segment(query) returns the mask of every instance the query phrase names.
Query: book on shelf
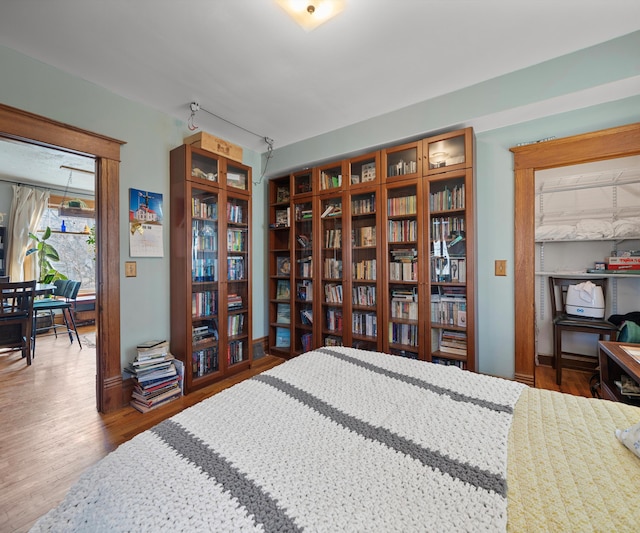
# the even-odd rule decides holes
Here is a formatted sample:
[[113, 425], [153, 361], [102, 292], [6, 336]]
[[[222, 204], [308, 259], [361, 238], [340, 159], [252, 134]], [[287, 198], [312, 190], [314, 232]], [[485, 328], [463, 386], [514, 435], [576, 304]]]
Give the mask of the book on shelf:
[[312, 338], [313, 338], [311, 333], [305, 333], [300, 337], [302, 348], [304, 352], [310, 351], [312, 348]]
[[290, 198], [290, 194], [289, 187], [278, 186], [276, 190], [276, 203], [281, 203], [288, 202]]
[[243, 304], [243, 302], [242, 298], [239, 294], [233, 293], [229, 294], [228, 293], [227, 302], [227, 309], [232, 310], [238, 309], [242, 308]]
[[375, 181], [376, 177], [376, 166], [375, 162], [369, 162], [371, 163], [366, 163], [362, 165], [362, 177], [361, 179], [362, 183], [373, 181]]
[[289, 256], [279, 256], [276, 258], [277, 266], [277, 276], [289, 276], [291, 272], [291, 264]]
[[308, 280], [303, 280], [297, 284], [297, 298], [302, 301], [313, 301], [313, 292], [312, 281]]
[[304, 309], [300, 311], [301, 323], [304, 325], [312, 325], [313, 321], [313, 313], [312, 309]]
[[276, 299], [287, 300], [290, 298], [290, 280], [278, 280], [276, 290]]
[[613, 381], [618, 388], [621, 394], [627, 396], [631, 398], [640, 398], [640, 385], [634, 381], [627, 375], [623, 374], [620, 380]]
[[612, 265], [640, 265], [640, 256], [613, 256], [605, 258], [605, 263]]
[[606, 265], [606, 270], [613, 271], [636, 271], [640, 270], [640, 263], [630, 263], [614, 264], [610, 263]]
[[288, 324], [291, 322], [290, 311], [290, 304], [277, 303], [276, 323]]
[[296, 238], [297, 241], [300, 246], [304, 248], [307, 248], [311, 246], [311, 241], [309, 236], [304, 234], [298, 234]]
[[276, 333], [275, 346], [281, 348], [286, 348], [290, 347], [290, 332], [289, 328], [285, 328], [277, 327], [276, 329]]
[[329, 204], [325, 209], [321, 215], [321, 218], [325, 218], [331, 216], [331, 217], [338, 216], [342, 214], [342, 206], [339, 204]]
[[290, 207], [285, 208], [281, 209], [275, 209], [275, 227], [290, 227]]

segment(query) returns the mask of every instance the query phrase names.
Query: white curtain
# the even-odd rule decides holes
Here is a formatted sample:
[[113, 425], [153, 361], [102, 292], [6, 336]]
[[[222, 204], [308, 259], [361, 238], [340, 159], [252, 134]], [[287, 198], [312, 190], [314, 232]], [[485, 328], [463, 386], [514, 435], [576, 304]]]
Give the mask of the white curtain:
[[35, 233], [38, 225], [49, 200], [50, 192], [19, 185], [13, 185], [13, 198], [8, 226], [9, 238], [8, 267], [7, 273], [12, 282], [36, 279], [37, 275], [35, 261], [28, 261], [25, 265], [25, 255], [31, 244], [29, 237], [29, 232]]

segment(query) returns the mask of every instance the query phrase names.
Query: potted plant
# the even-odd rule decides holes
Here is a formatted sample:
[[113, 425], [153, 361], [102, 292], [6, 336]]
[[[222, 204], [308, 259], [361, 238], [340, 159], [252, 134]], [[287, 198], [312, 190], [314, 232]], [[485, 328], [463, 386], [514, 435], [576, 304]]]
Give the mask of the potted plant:
[[39, 277], [38, 281], [41, 283], [52, 283], [57, 280], [67, 280], [67, 277], [52, 266], [51, 261], [59, 261], [59, 255], [56, 249], [50, 244], [46, 242], [50, 237], [52, 233], [50, 227], [47, 227], [41, 238], [30, 232], [28, 237], [35, 241], [35, 245], [26, 252], [26, 256], [33, 254], [37, 254]]

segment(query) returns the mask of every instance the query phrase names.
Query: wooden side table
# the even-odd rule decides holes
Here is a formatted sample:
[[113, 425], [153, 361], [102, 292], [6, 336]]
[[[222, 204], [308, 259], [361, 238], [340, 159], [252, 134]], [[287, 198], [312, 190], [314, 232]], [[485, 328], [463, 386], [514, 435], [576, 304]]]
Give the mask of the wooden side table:
[[640, 362], [637, 361], [621, 347], [631, 343], [626, 343], [607, 341], [599, 341], [598, 346], [602, 397], [610, 400], [633, 404], [640, 405], [640, 398], [630, 398], [621, 394], [615, 382], [620, 380], [622, 374], [625, 374], [636, 382], [640, 384]]

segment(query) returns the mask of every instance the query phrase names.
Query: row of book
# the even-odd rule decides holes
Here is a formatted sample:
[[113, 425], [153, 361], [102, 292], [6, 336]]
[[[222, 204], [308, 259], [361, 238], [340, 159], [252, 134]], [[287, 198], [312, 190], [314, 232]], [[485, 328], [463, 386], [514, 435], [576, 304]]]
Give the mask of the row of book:
[[445, 242], [451, 240], [452, 236], [463, 235], [465, 231], [465, 219], [461, 216], [452, 216], [450, 217], [440, 217], [432, 218], [431, 223], [431, 236], [433, 240]]
[[341, 304], [343, 301], [343, 288], [341, 284], [330, 283], [325, 285], [325, 302], [335, 304]]
[[191, 360], [192, 370], [192, 376], [196, 378], [204, 376], [219, 370], [218, 346], [213, 346], [202, 349], [193, 351]]
[[201, 325], [192, 326], [192, 344], [195, 346], [210, 343], [218, 340], [218, 334], [217, 319], [212, 319]]
[[134, 385], [130, 405], [139, 411], [145, 413], [182, 396], [183, 365], [180, 361], [176, 360], [170, 352], [168, 341], [149, 341], [138, 345], [136, 359], [125, 369], [133, 377]]
[[389, 265], [389, 279], [393, 281], [418, 281], [418, 262], [391, 262]]
[[233, 341], [228, 343], [227, 354], [227, 359], [228, 365], [236, 364], [243, 361], [246, 352], [245, 350], [244, 341]]
[[405, 160], [400, 160], [396, 163], [388, 165], [388, 175], [389, 177], [405, 175], [409, 174], [413, 174], [417, 172], [417, 163], [415, 160], [403, 161]]
[[229, 256], [227, 259], [227, 280], [241, 280], [245, 279], [245, 258], [242, 256]]
[[465, 208], [465, 185], [463, 183], [450, 189], [446, 186], [442, 191], [435, 192], [430, 195], [430, 211], [441, 211]]
[[444, 352], [464, 356], [467, 354], [467, 336], [465, 332], [442, 329], [439, 331], [438, 350]]
[[194, 251], [201, 251], [214, 252], [218, 250], [218, 234], [216, 229], [211, 224], [203, 225], [202, 221], [194, 220], [192, 224], [192, 238], [193, 240], [192, 245]]
[[467, 323], [466, 308], [466, 298], [462, 296], [431, 295], [431, 322], [441, 324], [457, 325], [465, 328]]
[[202, 292], [196, 292], [192, 293], [192, 317], [196, 318], [203, 317], [214, 316], [218, 314], [218, 291], [204, 291]]
[[195, 257], [192, 261], [192, 279], [197, 282], [212, 281], [214, 282], [218, 281], [218, 261], [212, 258], [199, 258]]
[[376, 208], [375, 195], [371, 194], [370, 196], [365, 198], [359, 197], [352, 199], [351, 204], [351, 214], [354, 215], [372, 214], [376, 212]]
[[376, 245], [376, 226], [363, 226], [365, 227], [355, 228], [352, 231], [352, 245], [358, 247], [371, 247]]
[[243, 210], [243, 206], [238, 203], [227, 202], [227, 221], [234, 223], [243, 223], [244, 221], [243, 214], [244, 216]]
[[417, 241], [418, 228], [416, 220], [402, 219], [404, 220], [389, 220], [388, 225], [388, 242], [398, 242]]
[[352, 288], [352, 302], [354, 305], [367, 306], [375, 306], [377, 302], [376, 301], [376, 289], [375, 285], [359, 285]]
[[330, 279], [342, 279], [342, 260], [334, 258], [325, 258], [324, 263], [324, 269], [323, 274], [325, 278]]
[[217, 220], [218, 216], [218, 206], [217, 202], [205, 202], [196, 197], [192, 197], [192, 216], [211, 220]]
[[368, 313], [354, 312], [352, 316], [352, 332], [357, 335], [362, 335], [376, 337], [377, 335], [377, 317], [375, 313]]
[[341, 309], [332, 308], [328, 308], [326, 312], [326, 329], [333, 332], [342, 332], [343, 326], [343, 317]]
[[339, 227], [335, 229], [330, 229], [325, 231], [325, 242], [324, 244], [325, 248], [342, 248], [342, 231]]
[[246, 251], [247, 241], [247, 229], [227, 229], [227, 250], [235, 252], [238, 251]]
[[388, 201], [388, 215], [391, 216], [413, 215], [417, 213], [417, 195], [409, 195], [409, 196], [389, 198]]
[[335, 188], [338, 188], [342, 186], [342, 174], [336, 174], [332, 175], [323, 171], [320, 176], [320, 189], [323, 190]]
[[243, 313], [239, 313], [228, 316], [228, 336], [235, 336], [240, 335], [244, 332], [245, 314]]
[[364, 260], [352, 263], [352, 274], [354, 280], [372, 280], [372, 281], [377, 279], [377, 266], [376, 259], [371, 259], [367, 260]]
[[389, 339], [392, 344], [398, 344], [410, 346], [418, 346], [418, 325], [412, 324], [389, 322]]

